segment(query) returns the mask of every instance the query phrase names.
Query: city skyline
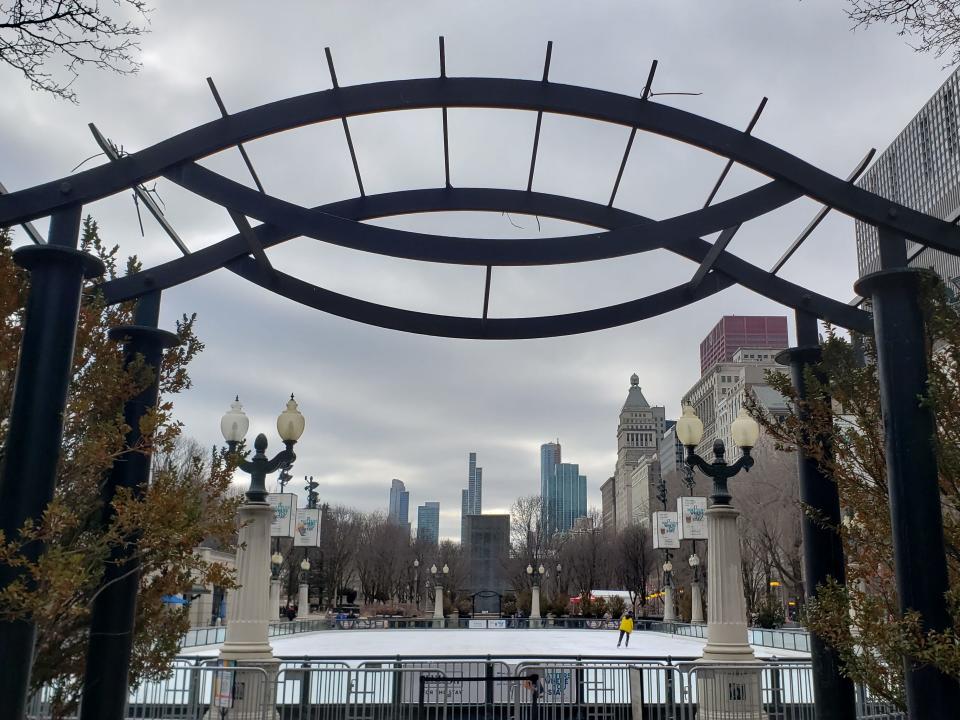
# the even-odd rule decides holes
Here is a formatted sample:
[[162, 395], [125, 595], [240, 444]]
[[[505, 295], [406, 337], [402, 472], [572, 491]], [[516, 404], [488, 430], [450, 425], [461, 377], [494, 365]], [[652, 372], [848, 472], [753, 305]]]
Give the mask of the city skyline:
[[[752, 9], [752, 28], [729, 22], [730, 9], [714, 2], [692, 16], [677, 4], [604, 3], [622, 22], [597, 24], [581, 5], [555, 3], [548, 14], [530, 4], [489, 2], [438, 7], [415, 24], [400, 7], [375, 10], [357, 3], [296, 6], [302, 21], [290, 27], [261, 27], [257, 57], [230, 58], [201, 42], [186, 42], [173, 12], [155, 12], [143, 43], [143, 71], [131, 77], [86, 73], [75, 84], [81, 103], [74, 107], [33, 92], [9, 69], [0, 73], [7, 95], [0, 114], [6, 145], [2, 183], [12, 191], [59, 176], [98, 151], [86, 123], [91, 122], [130, 152], [220, 115], [204, 78], [213, 77], [231, 113], [291, 95], [330, 87], [321, 48], [330, 45], [341, 85], [438, 75], [437, 36], [445, 35], [450, 76], [540, 77], [547, 40], [554, 40], [550, 80], [639, 95], [652, 58], [660, 60], [654, 91], [703, 93], [654, 98], [742, 130], [763, 96], [770, 98], [753, 134], [844, 178], [871, 147], [887, 148], [949, 76], [937, 58], [915, 54], [889, 27], [854, 34], [837, 3], [763, 4]], [[677, 418], [682, 397], [699, 375], [697, 344], [723, 315], [783, 315], [783, 307], [736, 287], [670, 316], [578, 337], [508, 343], [434, 339], [361, 326], [275, 298], [222, 270], [164, 294], [160, 325], [169, 330], [183, 313], [198, 312], [197, 332], [207, 348], [189, 368], [194, 389], [174, 404], [185, 434], [207, 447], [221, 442], [217, 421], [238, 393], [251, 419], [250, 437], [265, 431], [276, 453], [274, 420], [293, 391], [307, 422], [293, 473], [315, 475], [320, 501], [371, 510], [382, 508], [388, 480], [401, 477], [416, 499], [441, 502], [441, 537], [458, 538], [464, 452], [476, 449], [485, 466], [484, 512], [506, 511], [515, 497], [537, 493], [538, 449], [546, 437], [574, 441], [581, 472], [591, 478], [587, 506], [600, 506], [599, 485], [616, 461], [611, 439], [627, 376], [637, 371], [652, 401]], [[363, 255], [303, 239], [266, 251], [273, 266], [346, 294], [425, 311], [477, 316], [483, 299], [485, 268], [439, 267]], [[634, 298], [689, 279], [696, 265], [659, 252], [576, 267], [493, 268], [490, 316], [569, 312]], [[356, 181], [339, 122], [253, 141], [246, 149], [270, 194], [311, 205], [356, 196]], [[352, 119], [350, 125], [367, 193], [444, 185], [441, 113], [413, 111]], [[725, 162], [717, 156], [638, 132], [617, 196], [617, 205], [659, 219], [702, 207]], [[628, 136], [626, 129], [544, 115], [534, 189], [607, 203]], [[449, 112], [450, 182], [455, 186], [526, 186], [536, 114], [454, 109]], [[850, 297], [857, 274], [854, 222], [832, 211], [780, 274], [833, 297]], [[393, 227], [497, 238], [550, 237], [571, 232], [570, 225], [545, 218], [474, 213], [372, 221]], [[129, 193], [89, 205], [107, 245], [119, 242], [121, 257], [136, 253], [148, 266], [180, 255], [149, 216], [143, 215], [144, 238]], [[817, 210], [815, 203], [803, 199], [740, 231], [731, 250], [763, 267], [771, 266]], [[161, 179], [156, 184], [168, 218], [194, 252], [236, 231], [227, 215]], [[191, 7], [190, 39], [214, 34], [226, 44], [242, 44], [263, 14], [261, 5], [237, 1], [226, 18], [212, 6]], [[250, 180], [234, 148], [200, 162], [243, 183]], [[734, 164], [717, 201], [765, 180]], [[14, 246], [29, 242], [20, 229], [14, 229]], [[829, 266], [818, 259], [829, 248]]]

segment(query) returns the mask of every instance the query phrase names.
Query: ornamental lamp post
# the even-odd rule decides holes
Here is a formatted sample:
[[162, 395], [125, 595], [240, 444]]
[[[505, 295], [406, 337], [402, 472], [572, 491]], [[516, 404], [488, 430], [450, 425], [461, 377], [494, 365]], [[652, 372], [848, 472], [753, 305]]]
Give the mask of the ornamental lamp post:
[[309, 615], [309, 589], [308, 576], [311, 566], [309, 560], [305, 557], [300, 564], [300, 577], [298, 587], [298, 615], [302, 614], [305, 616]]
[[[708, 540], [708, 567], [707, 640], [700, 662], [709, 664], [697, 675], [697, 690], [702, 701], [700, 712], [704, 720], [721, 720], [735, 715], [743, 720], [760, 720], [765, 717], [761, 692], [761, 674], [749, 642], [741, 566], [741, 551], [737, 525], [738, 510], [731, 506], [727, 481], [742, 470], [748, 470], [755, 464], [751, 452], [759, 437], [759, 427], [742, 406], [730, 428], [733, 441], [741, 450], [742, 456], [730, 465], [724, 458], [725, 448], [722, 440], [716, 439], [713, 445], [714, 460], [709, 463], [696, 454], [695, 449], [703, 437], [703, 424], [690, 406], [684, 406], [682, 415], [677, 424], [677, 436], [687, 449], [686, 464], [701, 471], [714, 481], [709, 506], [706, 512]], [[737, 693], [716, 698], [716, 687], [738, 688]]]
[[270, 562], [271, 575], [270, 580], [270, 606], [271, 619], [275, 619], [279, 616], [280, 598], [280, 577], [283, 561], [283, 556], [278, 550], [271, 555]]
[[415, 557], [413, 564], [415, 575], [415, 594], [414, 596], [417, 614], [419, 614], [420, 608], [420, 570], [419, 572], [420, 563], [419, 559]]
[[668, 559], [663, 563], [664, 605], [663, 621], [672, 623], [676, 621], [673, 593], [672, 574], [673, 567], [672, 562]]
[[442, 625], [444, 619], [443, 606], [443, 588], [441, 582], [443, 577], [449, 573], [449, 568], [445, 563], [442, 569], [440, 576], [438, 576], [438, 569], [434, 563], [429, 570], [434, 579], [435, 593], [434, 620], [439, 622]]
[[700, 569], [699, 571], [700, 560], [699, 556], [694, 552], [688, 559], [688, 563], [693, 572], [693, 578], [691, 588], [691, 623], [703, 623], [703, 618], [701, 592], [699, 580], [700, 576]]
[[541, 564], [535, 569], [532, 565], [528, 564], [526, 571], [532, 582], [532, 590], [530, 620], [538, 624], [541, 618], [540, 609], [540, 578], [545, 574], [545, 567]]
[[[274, 512], [266, 500], [266, 476], [282, 468], [292, 466], [296, 458], [293, 447], [303, 433], [305, 422], [292, 395], [277, 420], [277, 430], [286, 448], [272, 458], [266, 456], [267, 437], [259, 433], [254, 442], [254, 456], [238, 461], [238, 468], [251, 476], [245, 503], [239, 507], [238, 516], [240, 526], [236, 564], [238, 586], [228, 607], [229, 618], [225, 641], [220, 651], [220, 659], [250, 662], [266, 669], [269, 675], [278, 669], [268, 638], [268, 624], [276, 616], [279, 606], [278, 596], [271, 612], [270, 605], [273, 601], [270, 596], [271, 562], [278, 559], [270, 556], [270, 529]], [[221, 420], [221, 430], [231, 452], [236, 453], [249, 428], [249, 421], [237, 396]], [[254, 697], [258, 694], [253, 688], [247, 688], [248, 695]], [[281, 555], [275, 565], [282, 565], [283, 559]]]
[[717, 438], [713, 445], [714, 460], [709, 463], [696, 454], [695, 449], [703, 437], [703, 424], [690, 406], [684, 406], [682, 416], [677, 423], [677, 436], [687, 449], [686, 464], [699, 470], [713, 480], [710, 506], [706, 512], [709, 541], [708, 546], [708, 641], [704, 649], [703, 659], [719, 662], [751, 661], [755, 659], [748, 641], [748, 636], [741, 570], [741, 552], [736, 520], [740, 513], [730, 505], [731, 498], [726, 482], [742, 470], [748, 470], [755, 464], [751, 452], [759, 437], [759, 426], [741, 406], [737, 417], [731, 425], [732, 440], [741, 450], [742, 456], [731, 465], [724, 459], [725, 449], [723, 441]]

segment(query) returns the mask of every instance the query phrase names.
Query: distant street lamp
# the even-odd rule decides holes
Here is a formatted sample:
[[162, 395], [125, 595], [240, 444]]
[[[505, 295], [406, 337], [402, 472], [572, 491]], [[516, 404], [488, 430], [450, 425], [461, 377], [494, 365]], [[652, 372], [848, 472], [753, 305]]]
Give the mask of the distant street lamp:
[[[273, 656], [268, 637], [269, 619], [276, 617], [279, 609], [279, 596], [275, 604], [267, 591], [271, 578], [270, 534], [273, 512], [266, 500], [266, 476], [282, 468], [290, 467], [297, 458], [292, 448], [304, 432], [305, 422], [292, 395], [277, 420], [277, 430], [286, 448], [271, 459], [266, 456], [267, 438], [261, 433], [254, 440], [254, 456], [238, 461], [238, 468], [251, 476], [245, 502], [238, 511], [240, 529], [236, 562], [238, 587], [235, 599], [227, 605], [229, 616], [225, 642], [220, 651], [221, 660], [272, 661]], [[221, 420], [221, 430], [231, 452], [235, 453], [249, 429], [249, 420], [237, 397]], [[273, 602], [273, 611], [268, 609]]]
[[418, 558], [414, 558], [413, 566], [416, 578], [415, 583], [415, 595], [414, 595], [417, 613], [419, 614], [420, 608], [420, 569], [419, 571], [420, 563]]
[[305, 616], [309, 615], [309, 573], [311, 566], [309, 559], [305, 557], [300, 564], [300, 575], [298, 587], [298, 610], [297, 608], [298, 617], [301, 613]]
[[672, 574], [673, 567], [672, 562], [668, 559], [662, 566], [663, 571], [664, 593], [664, 603], [663, 622], [675, 622], [676, 618], [675, 612], [673, 595]]
[[442, 622], [444, 618], [443, 607], [443, 588], [440, 580], [449, 573], [449, 567], [444, 563], [441, 574], [438, 578], [438, 568], [434, 563], [430, 569], [431, 574], [434, 579], [435, 593], [434, 620]]
[[545, 574], [545, 567], [541, 564], [536, 568], [529, 564], [526, 568], [526, 573], [531, 577], [532, 585], [532, 589], [530, 621], [539, 621], [541, 617], [540, 610], [540, 578]]
[[693, 572], [693, 579], [691, 589], [691, 623], [703, 623], [702, 602], [700, 585], [699, 581], [700, 577], [700, 572], [699, 568], [700, 562], [698, 555], [694, 552], [688, 559], [688, 563]]
[[272, 554], [270, 561], [271, 565], [270, 594], [271, 619], [275, 619], [278, 617], [280, 605], [280, 574], [283, 562], [283, 556], [277, 551]]
[[690, 406], [685, 406], [676, 427], [677, 437], [687, 449], [686, 464], [698, 469], [713, 480], [713, 490], [710, 497], [711, 507], [706, 511], [708, 538], [708, 582], [712, 595], [708, 608], [708, 641], [704, 649], [704, 659], [722, 662], [755, 660], [754, 654], [749, 644], [741, 568], [741, 552], [736, 520], [740, 513], [730, 505], [731, 496], [726, 482], [742, 470], [748, 470], [755, 464], [750, 452], [759, 438], [759, 427], [742, 406], [731, 427], [732, 440], [742, 450], [742, 456], [732, 464], [726, 463], [724, 442], [718, 438], [713, 445], [714, 459], [710, 464], [696, 454], [695, 449], [703, 437], [703, 424]]

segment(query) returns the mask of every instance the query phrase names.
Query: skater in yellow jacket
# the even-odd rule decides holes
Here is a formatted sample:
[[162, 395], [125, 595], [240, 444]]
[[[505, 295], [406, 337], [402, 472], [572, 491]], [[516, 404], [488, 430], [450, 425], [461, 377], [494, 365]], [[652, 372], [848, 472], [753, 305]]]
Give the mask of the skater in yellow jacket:
[[633, 617], [631, 612], [626, 612], [621, 618], [619, 626], [620, 634], [617, 647], [619, 648], [625, 637], [626, 641], [625, 646], [629, 648], [629, 640], [634, 626]]

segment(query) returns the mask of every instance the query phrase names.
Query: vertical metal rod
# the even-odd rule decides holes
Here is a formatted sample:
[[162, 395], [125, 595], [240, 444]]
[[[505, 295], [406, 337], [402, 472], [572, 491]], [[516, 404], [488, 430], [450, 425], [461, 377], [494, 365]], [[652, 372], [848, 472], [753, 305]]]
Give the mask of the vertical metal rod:
[[[238, 143], [237, 147], [254, 182], [260, 192], [265, 194], [265, 190], [258, 175], [255, 170], [244, 146], [242, 143]], [[226, 118], [229, 114], [221, 97], [211, 77], [207, 77], [207, 83], [214, 97], [216, 103], [221, 113], [222, 117]]]
[[483, 307], [483, 319], [486, 320], [488, 315], [488, 310], [490, 290], [491, 285], [492, 267], [488, 265], [486, 269], [485, 285]]
[[[836, 482], [824, 473], [821, 463], [799, 447], [797, 455], [800, 502], [807, 508], [801, 515], [805, 591], [807, 598], [815, 598], [819, 587], [831, 578], [841, 585], [846, 583], [843, 547], [838, 530], [841, 519], [840, 499]], [[853, 682], [843, 674], [843, 667], [838, 653], [816, 634], [811, 632], [810, 639], [815, 714], [818, 720], [854, 720], [856, 713]], [[829, 403], [830, 397], [810, 398], [807, 382], [810, 373], [815, 371], [821, 356], [817, 317], [797, 309], [796, 316], [797, 346], [787, 350], [777, 356], [777, 361], [783, 364], [789, 363], [793, 385], [801, 402], [799, 410], [802, 419], [810, 416], [803, 402], [816, 400]], [[824, 438], [819, 440], [828, 460], [830, 456], [828, 441]]]
[[[725, 165], [719, 177], [705, 202], [704, 207], [708, 207], [712, 202], [726, 178], [734, 163], [733, 159], [729, 159]], [[745, 132], [747, 135], [751, 134], [763, 111], [768, 100], [767, 97], [763, 97], [757, 109], [749, 122]]]
[[[887, 474], [897, 589], [901, 612], [917, 611], [922, 629], [944, 631], [952, 626], [944, 595], [949, 588], [935, 445], [935, 417], [924, 399], [928, 392], [927, 338], [920, 299], [927, 271], [906, 267], [905, 239], [884, 227], [879, 227], [881, 270], [861, 278], [855, 287], [857, 293], [872, 300], [881, 406], [884, 422]], [[960, 705], [960, 688], [956, 678], [910, 657], [905, 658], [905, 684], [908, 712], [911, 718], [950, 717]]]
[[[535, 130], [535, 134], [528, 177], [527, 192], [531, 191], [535, 170], [542, 122], [543, 112], [538, 110]], [[548, 41], [542, 79], [544, 83], [548, 82], [549, 71], [552, 54], [552, 41]]]
[[[619, 188], [637, 131], [637, 127], [632, 127], [624, 153], [621, 161], [617, 175], [607, 207], [612, 207]], [[652, 87], [653, 79], [657, 69], [658, 61], [653, 59], [647, 80], [644, 86], [641, 100], [648, 101]]]
[[[0, 473], [0, 527], [8, 541], [17, 538], [26, 520], [39, 521], [54, 493], [58, 460], [60, 455], [68, 387], [71, 374], [83, 278], [101, 274], [105, 267], [98, 259], [77, 249], [82, 207], [76, 204], [57, 211], [51, 218], [47, 244], [21, 247], [14, 252], [14, 260], [30, 272], [30, 284], [2, 469]], [[24, 716], [36, 634], [35, 622], [27, 620], [0, 622], [0, 656], [3, 660], [3, 670], [0, 674], [0, 706], [5, 717], [18, 720]], [[16, 580], [31, 582], [23, 569], [4, 565], [0, 567], [0, 588]], [[36, 562], [44, 550], [39, 541], [24, 544], [22, 553], [28, 562]]]
[[[443, 145], [444, 151], [445, 187], [451, 188], [450, 175], [449, 144], [448, 123], [448, 111], [445, 105], [442, 110]], [[446, 78], [445, 49], [444, 37], [440, 35], [439, 42], [440, 64], [440, 72], [441, 78]]]
[[[93, 720], [122, 718], [126, 702], [140, 572], [135, 553], [136, 538], [130, 538], [131, 543], [111, 550], [99, 591], [93, 603], [80, 714], [80, 720]], [[142, 450], [141, 420], [158, 404], [159, 380], [164, 350], [180, 342], [175, 334], [158, 329], [161, 293], [155, 290], [139, 299], [134, 313], [133, 324], [112, 328], [109, 334], [112, 339], [124, 341], [124, 365], [128, 366], [141, 358], [153, 371], [152, 380], [140, 393], [126, 402], [124, 408], [124, 422], [129, 428], [125, 440], [125, 452], [118, 456], [101, 491], [102, 513], [100, 521], [102, 527], [108, 527], [115, 515], [112, 503], [119, 488], [129, 489], [135, 497], [142, 497], [149, 479], [151, 455]]]
[[628, 158], [638, 129], [634, 126], [631, 130], [628, 140], [611, 194], [607, 207], [612, 207], [619, 188]]
[[[346, 117], [341, 117], [342, 126], [344, 131], [359, 190], [361, 196], [365, 196], [365, 191], [363, 185], [356, 154], [348, 122]], [[338, 89], [339, 86], [330, 48], [326, 46], [325, 53], [332, 84], [334, 89]]]

